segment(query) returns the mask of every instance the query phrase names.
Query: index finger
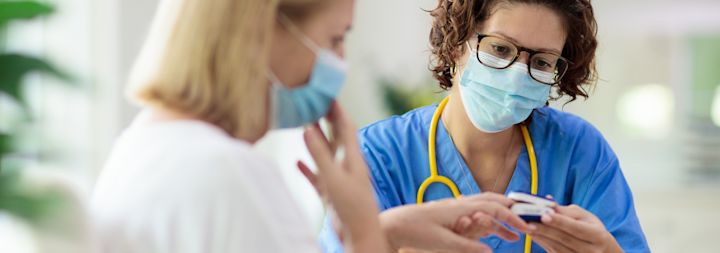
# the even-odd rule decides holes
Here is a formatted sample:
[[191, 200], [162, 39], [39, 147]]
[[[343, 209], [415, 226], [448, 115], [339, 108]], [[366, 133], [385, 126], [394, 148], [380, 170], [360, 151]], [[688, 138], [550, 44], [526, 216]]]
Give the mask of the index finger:
[[329, 111], [326, 118], [332, 127], [334, 138], [337, 138], [341, 140], [341, 142], [349, 146], [353, 145], [357, 146], [356, 135], [355, 129], [346, 113], [341, 106], [337, 102], [333, 102]]
[[490, 192], [486, 193], [476, 195], [466, 196], [465, 196], [461, 198], [461, 200], [474, 201], [489, 201], [498, 203], [502, 205], [502, 206], [511, 207], [514, 202], [514, 201], [501, 194]]
[[336, 102], [334, 102], [331, 107], [330, 111], [327, 118], [332, 127], [336, 140], [342, 149], [343, 149], [347, 164], [364, 164], [365, 161], [360, 150], [360, 146], [357, 139], [357, 132], [350, 119], [340, 105]]
[[511, 212], [508, 207], [496, 202], [490, 202], [487, 201], [483, 202], [469, 202], [473, 210], [484, 213], [517, 229], [523, 232], [528, 231], [527, 223], [523, 220], [517, 215]]

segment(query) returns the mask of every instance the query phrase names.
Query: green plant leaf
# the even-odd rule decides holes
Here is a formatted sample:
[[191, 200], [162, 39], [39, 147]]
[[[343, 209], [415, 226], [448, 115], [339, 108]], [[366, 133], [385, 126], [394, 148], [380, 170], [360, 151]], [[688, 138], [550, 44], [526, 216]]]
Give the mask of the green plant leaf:
[[[4, 134], [0, 133], [0, 166], [2, 166], [2, 159], [5, 155], [10, 153], [12, 151], [11, 148], [11, 139], [9, 135]], [[1, 172], [1, 167], [0, 169], [0, 174]]]
[[426, 106], [439, 101], [444, 97], [444, 93], [439, 91], [432, 85], [432, 81], [425, 83], [420, 83], [413, 85], [416, 87], [408, 87], [400, 84], [400, 83], [389, 78], [379, 78], [378, 82], [380, 86], [384, 104], [387, 111], [390, 115], [401, 115], [409, 111], [419, 107]]
[[22, 89], [23, 77], [32, 72], [43, 72], [65, 80], [69, 79], [69, 77], [42, 59], [16, 54], [0, 54], [0, 92], [5, 93], [22, 104], [24, 104]]
[[17, 170], [4, 170], [0, 172], [0, 209], [9, 213], [25, 219], [32, 222], [40, 222], [55, 210], [61, 207], [62, 203], [62, 197], [59, 193], [44, 191], [32, 191], [22, 186], [20, 174]]
[[0, 26], [4, 26], [9, 22], [15, 20], [27, 20], [42, 16], [48, 15], [54, 11], [54, 8], [50, 5], [43, 3], [32, 1], [0, 1]]

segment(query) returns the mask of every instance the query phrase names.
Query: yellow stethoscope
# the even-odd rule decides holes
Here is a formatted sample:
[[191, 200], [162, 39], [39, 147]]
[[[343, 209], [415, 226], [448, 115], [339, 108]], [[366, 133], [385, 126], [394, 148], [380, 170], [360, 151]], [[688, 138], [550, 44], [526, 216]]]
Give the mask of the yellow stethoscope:
[[[435, 147], [437, 126], [441, 115], [445, 107], [449, 100], [449, 97], [445, 97], [442, 101], [434, 113], [430, 127], [428, 142], [428, 154], [430, 171], [430, 175], [419, 187], [417, 195], [417, 204], [422, 204], [424, 199], [425, 192], [430, 185], [434, 183], [438, 183], [446, 186], [451, 190], [454, 197], [458, 199], [461, 195], [455, 183], [450, 179], [444, 176], [439, 175], [436, 163], [436, 152]], [[521, 130], [523, 137], [529, 156], [531, 172], [531, 187], [530, 192], [533, 194], [537, 194], [538, 182], [538, 176], [537, 161], [531, 137], [527, 128], [525, 125], [521, 125]], [[531, 253], [532, 239], [528, 234], [525, 241], [524, 253]]]

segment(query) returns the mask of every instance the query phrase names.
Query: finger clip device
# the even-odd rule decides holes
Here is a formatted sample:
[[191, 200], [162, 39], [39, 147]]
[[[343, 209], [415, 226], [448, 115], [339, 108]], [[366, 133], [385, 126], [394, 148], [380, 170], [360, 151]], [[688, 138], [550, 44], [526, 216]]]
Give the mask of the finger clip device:
[[538, 196], [527, 193], [519, 192], [511, 192], [508, 194], [508, 198], [516, 202], [516, 203], [511, 206], [511, 211], [527, 222], [540, 222], [542, 215], [547, 214], [554, 213], [552, 207], [556, 205], [555, 201], [551, 199]]

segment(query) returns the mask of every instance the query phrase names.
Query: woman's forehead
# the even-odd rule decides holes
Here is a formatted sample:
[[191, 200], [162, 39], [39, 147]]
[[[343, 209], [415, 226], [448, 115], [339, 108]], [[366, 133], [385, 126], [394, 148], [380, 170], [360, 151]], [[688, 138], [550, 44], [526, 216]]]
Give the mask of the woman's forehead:
[[546, 7], [540, 5], [524, 4], [505, 4], [493, 11], [486, 21], [481, 24], [479, 32], [486, 34], [498, 35], [524, 47], [539, 50], [560, 53], [564, 46], [567, 34], [562, 18], [554, 11]]

